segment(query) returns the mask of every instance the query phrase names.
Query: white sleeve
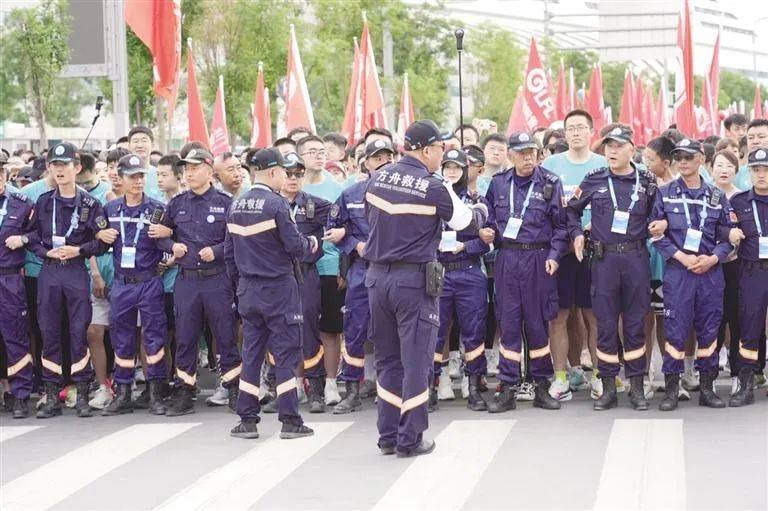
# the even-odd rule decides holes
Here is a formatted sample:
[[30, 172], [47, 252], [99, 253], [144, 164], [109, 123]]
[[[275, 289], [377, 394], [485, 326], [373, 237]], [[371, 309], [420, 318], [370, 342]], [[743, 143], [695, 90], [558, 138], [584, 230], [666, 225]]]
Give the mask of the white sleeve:
[[443, 181], [443, 184], [447, 191], [451, 200], [452, 206], [452, 215], [447, 223], [450, 228], [454, 230], [460, 231], [465, 229], [469, 226], [473, 219], [473, 214], [470, 208], [465, 204], [461, 200], [455, 193], [451, 184], [447, 181]]

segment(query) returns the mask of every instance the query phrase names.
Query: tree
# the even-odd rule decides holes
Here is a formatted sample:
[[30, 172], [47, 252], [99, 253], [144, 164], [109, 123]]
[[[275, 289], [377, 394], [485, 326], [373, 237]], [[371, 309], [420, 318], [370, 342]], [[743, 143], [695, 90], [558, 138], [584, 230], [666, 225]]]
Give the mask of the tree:
[[[755, 91], [755, 82], [749, 79], [742, 74], [726, 70], [722, 70], [720, 74], [720, 89], [718, 99], [718, 108], [725, 109], [733, 102], [737, 102], [743, 100], [746, 104], [746, 110], [748, 115], [754, 101]], [[761, 97], [764, 99], [768, 98], [768, 89], [761, 85]], [[696, 86], [698, 91], [702, 79], [696, 76]]]
[[[14, 55], [18, 60], [11, 67], [16, 75], [14, 81], [19, 84], [23, 84], [26, 91], [26, 95], [31, 101], [31, 109], [38, 126], [41, 146], [47, 147], [46, 114], [54, 93], [54, 86], [62, 69], [69, 57], [68, 39], [71, 28], [64, 0], [42, 0], [38, 7], [25, 9], [14, 9], [9, 16], [2, 42], [4, 56]], [[4, 61], [3, 67], [9, 64]]]

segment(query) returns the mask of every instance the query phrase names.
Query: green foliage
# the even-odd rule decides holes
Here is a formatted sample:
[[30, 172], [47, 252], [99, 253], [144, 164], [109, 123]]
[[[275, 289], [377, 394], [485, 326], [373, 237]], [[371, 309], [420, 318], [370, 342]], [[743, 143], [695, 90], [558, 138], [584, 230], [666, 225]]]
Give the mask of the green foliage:
[[[744, 100], [746, 104], [746, 109], [748, 114], [754, 102], [755, 90], [755, 82], [747, 78], [742, 74], [730, 71], [723, 70], [720, 74], [720, 89], [718, 99], [718, 108], [725, 109], [734, 101]], [[768, 98], [768, 88], [760, 85], [761, 97], [764, 100]], [[698, 86], [702, 80], [700, 77], [696, 77]], [[697, 88], [697, 91], [701, 90]]]

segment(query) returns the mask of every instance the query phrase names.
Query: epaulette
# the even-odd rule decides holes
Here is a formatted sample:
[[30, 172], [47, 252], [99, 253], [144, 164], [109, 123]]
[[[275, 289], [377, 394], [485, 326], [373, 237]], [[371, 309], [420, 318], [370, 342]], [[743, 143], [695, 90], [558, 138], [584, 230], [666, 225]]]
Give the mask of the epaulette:
[[31, 201], [27, 196], [22, 193], [18, 192], [10, 192], [10, 196], [15, 199], [19, 200], [26, 203], [27, 201], [31, 202]]
[[597, 175], [602, 173], [603, 174], [608, 171], [607, 167], [600, 167], [592, 170], [587, 173], [586, 176], [589, 177]]
[[560, 180], [559, 176], [546, 169], [542, 167], [539, 168], [542, 170], [542, 176], [548, 181], [554, 184], [558, 182]]
[[751, 191], [749, 190], [743, 190], [745, 191], [740, 191], [736, 193], [731, 197], [730, 202], [733, 203], [734, 199], [740, 199], [742, 195], [745, 195], [749, 193]]
[[84, 205], [88, 207], [90, 207], [94, 205], [96, 201], [96, 199], [89, 195], [83, 195], [81, 200]]
[[224, 190], [216, 188], [215, 190], [228, 198], [233, 198], [233, 195], [230, 193]]
[[650, 181], [651, 181], [655, 182], [655, 176], [652, 172], [647, 169], [638, 169], [639, 172], [641, 172], [641, 176]]

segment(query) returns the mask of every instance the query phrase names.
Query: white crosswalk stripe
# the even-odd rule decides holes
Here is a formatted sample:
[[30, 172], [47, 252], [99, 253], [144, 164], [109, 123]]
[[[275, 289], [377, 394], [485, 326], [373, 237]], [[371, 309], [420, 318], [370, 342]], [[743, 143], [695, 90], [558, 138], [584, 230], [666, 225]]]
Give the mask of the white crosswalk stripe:
[[5, 511], [31, 511], [48, 509], [107, 473], [161, 444], [185, 432], [200, 423], [179, 423], [177, 424], [140, 424], [131, 426], [84, 445], [10, 482], [3, 487], [0, 497], [0, 507]]
[[[466, 420], [458, 420], [451, 423], [435, 438], [436, 446], [435, 452], [427, 456], [416, 458], [375, 506], [374, 510], [429, 509], [439, 509], [443, 511], [462, 508], [465, 502], [515, 424], [515, 420], [490, 420], [486, 421]], [[461, 471], [461, 484], [446, 484], [456, 473], [457, 469]]]
[[247, 510], [265, 494], [352, 424], [352, 422], [333, 422], [309, 425], [316, 431], [314, 436], [292, 440], [281, 440], [277, 435], [263, 442], [257, 441], [254, 447], [238, 458], [204, 476], [156, 508], [165, 511], [188, 511], [192, 509], [225, 509], [229, 511]]
[[0, 426], [0, 443], [7, 441], [30, 432], [41, 428], [41, 426]]

